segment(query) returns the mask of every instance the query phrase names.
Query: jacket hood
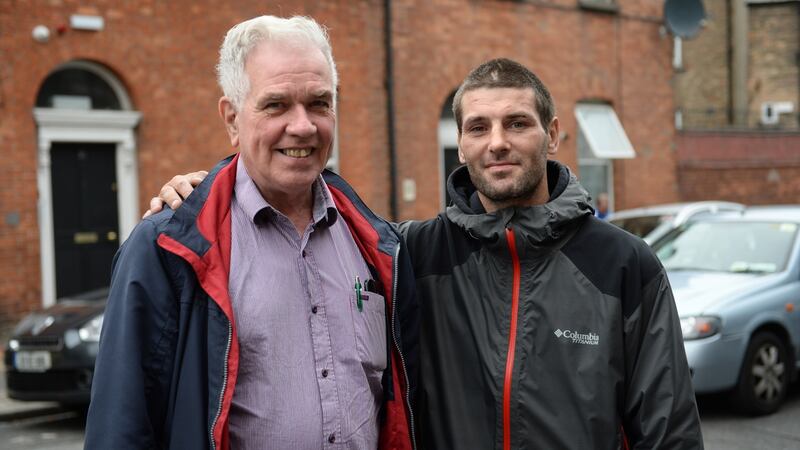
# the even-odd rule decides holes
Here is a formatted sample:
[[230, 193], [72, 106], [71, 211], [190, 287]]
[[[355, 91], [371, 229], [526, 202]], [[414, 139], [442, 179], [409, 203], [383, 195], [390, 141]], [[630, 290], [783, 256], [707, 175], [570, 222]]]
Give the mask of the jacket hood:
[[515, 229], [520, 230], [531, 245], [542, 245], [557, 240], [572, 228], [575, 220], [594, 214], [589, 202], [589, 195], [566, 166], [555, 161], [548, 161], [546, 169], [550, 199], [546, 204], [527, 207], [510, 207], [487, 214], [480, 201], [475, 187], [471, 180], [466, 166], [459, 167], [449, 176], [447, 188], [453, 203], [446, 209], [447, 217], [475, 238], [492, 242], [500, 240], [509, 226], [513, 224]]

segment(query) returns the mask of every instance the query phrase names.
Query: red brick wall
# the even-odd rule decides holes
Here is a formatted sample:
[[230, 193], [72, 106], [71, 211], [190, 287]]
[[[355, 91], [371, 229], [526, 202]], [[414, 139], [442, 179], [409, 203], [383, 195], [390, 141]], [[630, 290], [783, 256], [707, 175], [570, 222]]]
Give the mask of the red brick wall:
[[727, 200], [750, 204], [768, 204], [797, 203], [800, 199], [800, 155], [797, 151], [800, 146], [800, 133], [762, 133], [757, 131], [741, 132], [710, 132], [684, 132], [678, 135], [677, 142], [681, 198], [687, 201], [700, 200]]
[[[340, 74], [339, 135], [341, 172], [380, 215], [390, 213], [385, 77], [383, 2], [338, 0], [298, 2], [260, 1], [215, 2], [204, 0], [114, 2], [106, 0], [34, 0], [0, 3], [0, 140], [5, 158], [0, 171], [0, 269], [0, 327], [40, 304], [39, 237], [36, 206], [36, 129], [31, 112], [40, 83], [58, 65], [74, 59], [88, 59], [109, 67], [124, 83], [142, 120], [137, 130], [141, 209], [161, 184], [175, 173], [208, 167], [231, 151], [217, 114], [218, 91], [213, 70], [223, 33], [236, 22], [260, 14], [309, 14], [329, 27]], [[670, 54], [671, 40], [660, 35], [661, 2], [646, 0], [620, 0], [617, 15], [580, 10], [577, 0], [523, 2], [499, 0], [392, 1], [396, 137], [398, 145], [398, 183], [409, 177], [417, 182], [417, 201], [398, 201], [400, 218], [425, 218], [439, 211], [440, 185], [437, 125], [443, 102], [473, 66], [499, 55], [514, 58], [534, 69], [552, 91], [566, 137], [557, 158], [575, 168], [576, 124], [572, 110], [577, 101], [600, 98], [613, 104], [638, 153], [637, 159], [615, 163], [617, 209], [678, 199], [674, 167]], [[105, 18], [105, 29], [99, 32], [66, 30], [62, 35], [54, 32], [75, 13], [97, 14]], [[30, 32], [36, 24], [47, 25], [54, 34], [47, 44], [35, 43]], [[7, 224], [14, 214], [19, 214], [20, 225]]]
[[[341, 172], [352, 181], [367, 202], [382, 214], [388, 213], [386, 129], [383, 51], [383, 17], [379, 2], [327, 1], [300, 2], [260, 1], [215, 2], [211, 1], [138, 1], [134, 2], [34, 0], [23, 2], [0, 1], [0, 142], [4, 157], [0, 175], [0, 261], [0, 338], [4, 326], [41, 303], [38, 216], [36, 208], [37, 133], [32, 113], [38, 88], [49, 73], [61, 64], [74, 59], [88, 59], [108, 67], [121, 79], [142, 119], [136, 133], [138, 148], [140, 207], [143, 211], [147, 201], [171, 175], [193, 169], [208, 168], [232, 151], [217, 112], [218, 89], [214, 71], [218, 49], [225, 32], [237, 22], [261, 14], [309, 14], [329, 27], [340, 72], [339, 140], [341, 148]], [[99, 15], [105, 19], [105, 28], [98, 32], [67, 30], [62, 35], [55, 32], [60, 25], [68, 25], [71, 13]], [[50, 42], [41, 45], [31, 38], [31, 31], [38, 23], [51, 28]], [[15, 215], [19, 216], [19, 225], [6, 223]]]
[[729, 13], [730, 7], [728, 0], [704, 0], [707, 16], [707, 20], [701, 32], [694, 38], [683, 41], [682, 47], [683, 55], [683, 67], [674, 76], [677, 106], [682, 110], [685, 128], [710, 127], [722, 127], [730, 124], [731, 92], [731, 80], [730, 67], [731, 61]]

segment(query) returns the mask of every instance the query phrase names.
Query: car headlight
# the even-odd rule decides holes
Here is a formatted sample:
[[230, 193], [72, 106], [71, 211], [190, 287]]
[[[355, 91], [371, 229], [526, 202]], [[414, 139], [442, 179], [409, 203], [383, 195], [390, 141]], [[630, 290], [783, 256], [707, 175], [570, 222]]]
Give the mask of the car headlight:
[[691, 340], [704, 338], [712, 336], [718, 333], [721, 327], [721, 322], [719, 318], [707, 316], [693, 316], [691, 317], [685, 317], [680, 319], [681, 327], [684, 340]]
[[104, 314], [100, 314], [92, 319], [86, 324], [77, 331], [81, 340], [87, 342], [99, 342], [102, 326], [103, 324]]

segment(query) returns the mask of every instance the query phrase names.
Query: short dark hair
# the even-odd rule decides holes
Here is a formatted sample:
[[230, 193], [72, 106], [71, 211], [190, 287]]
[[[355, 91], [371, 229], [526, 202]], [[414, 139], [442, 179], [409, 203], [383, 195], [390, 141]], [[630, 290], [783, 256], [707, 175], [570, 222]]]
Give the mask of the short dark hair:
[[465, 93], [472, 90], [483, 88], [530, 88], [534, 91], [536, 108], [543, 127], [547, 127], [555, 116], [555, 105], [547, 88], [535, 74], [523, 65], [506, 58], [499, 58], [485, 62], [470, 72], [458, 88], [453, 100], [453, 110], [459, 134], [462, 130], [462, 98]]

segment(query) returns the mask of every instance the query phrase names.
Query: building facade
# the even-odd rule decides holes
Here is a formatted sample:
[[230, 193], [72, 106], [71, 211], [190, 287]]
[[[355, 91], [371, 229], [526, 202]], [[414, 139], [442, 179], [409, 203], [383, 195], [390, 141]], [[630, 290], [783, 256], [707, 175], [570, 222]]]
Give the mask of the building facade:
[[575, 170], [594, 194], [608, 192], [616, 209], [678, 200], [671, 56], [673, 43], [662, 27], [662, 3], [649, 0], [573, 0], [297, 1], [242, 1], [234, 2], [141, 0], [132, 2], [54, 0], [0, 1], [0, 140], [6, 158], [0, 168], [0, 264], [0, 330], [26, 312], [55, 302], [58, 297], [108, 283], [110, 256], [135, 225], [150, 196], [173, 174], [208, 167], [232, 152], [216, 108], [220, 93], [214, 75], [217, 51], [226, 30], [239, 21], [261, 14], [310, 15], [328, 27], [340, 74], [337, 147], [332, 164], [377, 212], [396, 219], [433, 217], [445, 204], [444, 179], [454, 164], [457, 139], [450, 109], [451, 96], [469, 70], [489, 58], [510, 57], [532, 68], [552, 91], [563, 131], [558, 159]]
[[682, 44], [683, 56], [675, 75], [676, 115], [679, 131], [676, 137], [676, 150], [680, 198], [687, 200], [718, 199], [753, 204], [797, 203], [800, 198], [800, 51], [800, 1], [750, 0], [704, 0], [708, 16], [705, 28], [699, 36]]

